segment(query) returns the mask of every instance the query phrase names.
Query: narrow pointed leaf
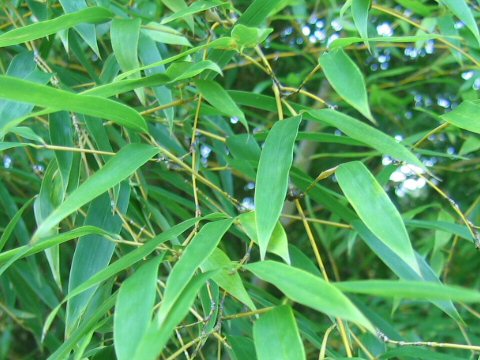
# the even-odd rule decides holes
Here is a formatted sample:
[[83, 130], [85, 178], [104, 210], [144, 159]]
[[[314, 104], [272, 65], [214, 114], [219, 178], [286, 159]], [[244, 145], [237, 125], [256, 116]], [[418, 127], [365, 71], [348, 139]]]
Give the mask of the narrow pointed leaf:
[[272, 284], [281, 290], [287, 296], [294, 301], [331, 316], [337, 317], [354, 322], [361, 325], [374, 332], [372, 324], [365, 317], [345, 295], [333, 285], [327, 282], [321, 278], [303, 270], [277, 262], [267, 260], [246, 265], [245, 268], [259, 278]]
[[0, 253], [0, 265], [4, 264], [8, 261], [20, 254], [23, 254], [18, 258], [21, 258], [33, 255], [51, 247], [79, 237], [91, 234], [95, 234], [110, 237], [110, 233], [104, 230], [94, 226], [82, 226], [75, 229], [49, 237], [40, 242], [33, 245], [25, 245]]
[[368, 47], [368, 15], [369, 9], [371, 5], [371, 0], [352, 0], [352, 13], [354, 22], [357, 29], [361, 36], [365, 41]]
[[[115, 56], [120, 67], [123, 72], [129, 71], [139, 67], [138, 54], [138, 45], [139, 41], [141, 20], [138, 18], [136, 19], [114, 19], [110, 30], [112, 46]], [[144, 88], [137, 88], [135, 91], [141, 102], [145, 102]], [[130, 75], [131, 78], [140, 78], [140, 73]]]
[[452, 13], [454, 13], [468, 28], [473, 34], [477, 40], [480, 45], [480, 35], [477, 23], [471, 9], [465, 0], [441, 0], [440, 2], [446, 5]]
[[95, 174], [91, 176], [77, 189], [67, 197], [65, 201], [49, 215], [39, 227], [33, 237], [33, 242], [42, 237], [62, 220], [74, 212], [78, 209], [131, 175], [151, 158], [160, 151], [156, 148], [143, 144], [129, 144], [123, 148], [99, 170]]
[[480, 134], [480, 124], [477, 117], [480, 112], [480, 100], [468, 100], [463, 102], [457, 107], [451, 111], [441, 116], [442, 119], [453, 125], [466, 130]]
[[237, 105], [226, 91], [217, 82], [209, 80], [197, 80], [195, 83], [201, 95], [214, 107], [222, 113], [228, 116], [233, 117], [237, 117], [241, 122], [248, 131], [248, 125], [246, 121], [245, 116], [241, 109]]
[[262, 150], [257, 173], [255, 195], [256, 221], [257, 238], [259, 243], [261, 257], [264, 258], [268, 247], [268, 243], [271, 237], [280, 216], [288, 189], [289, 171], [292, 164], [294, 146], [302, 116], [297, 116], [291, 118], [276, 122], [269, 132]]
[[211, 255], [223, 236], [230, 227], [232, 223], [232, 219], [227, 219], [214, 222], [204, 225], [196, 236], [191, 241], [172, 270], [167, 281], [163, 299], [158, 315], [159, 321], [162, 323], [178, 299], [181, 293], [192, 278], [195, 272], [202, 263]]
[[456, 286], [449, 286], [431, 282], [395, 280], [367, 280], [363, 281], [349, 281], [334, 283], [341, 291], [376, 296], [390, 297], [410, 299], [441, 300], [448, 300], [462, 302], [480, 302], [480, 292]]
[[[268, 252], [275, 254], [279, 256], [288, 264], [290, 264], [290, 259], [288, 247], [288, 242], [287, 235], [280, 221], [278, 221], [275, 226], [270, 239], [268, 242], [267, 251]], [[244, 213], [238, 216], [238, 219], [243, 229], [251, 240], [258, 244], [257, 232], [256, 227], [256, 217], [255, 212], [247, 212], [249, 213]]]
[[364, 123], [354, 118], [336, 111], [328, 109], [322, 110], [312, 110], [308, 113], [316, 120], [337, 128], [353, 139], [360, 141], [366, 145], [379, 151], [383, 154], [391, 156], [398, 160], [402, 160], [408, 163], [418, 166], [426, 171], [425, 166], [411, 151], [391, 137], [367, 124]]
[[193, 3], [188, 7], [178, 11], [171, 15], [162, 19], [161, 24], [165, 24], [173, 21], [177, 19], [187, 18], [196, 13], [207, 10], [214, 7], [224, 4], [224, 2], [217, 0], [198, 0]]
[[[100, 57], [97, 41], [96, 27], [92, 24], [80, 24], [75, 26], [75, 29], [82, 38], [95, 53]], [[59, 0], [62, 6], [66, 13], [78, 13], [78, 12], [88, 8], [85, 0]]]
[[348, 56], [342, 49], [337, 49], [324, 54], [319, 59], [319, 63], [328, 81], [338, 94], [349, 104], [359, 111], [363, 115], [371, 121], [375, 122], [371, 113], [368, 101], [365, 81], [362, 73], [358, 67]]
[[128, 360], [132, 358], [141, 340], [151, 321], [156, 293], [157, 274], [161, 258], [156, 258], [144, 264], [130, 277], [121, 285], [116, 301], [114, 317], [114, 340], [115, 352], [119, 360]]
[[[114, 121], [120, 125], [139, 131], [147, 132], [147, 126], [143, 117], [136, 111], [128, 106], [115, 101], [94, 96], [76, 94], [48, 86], [37, 84], [33, 82], [19, 79], [7, 76], [0, 76], [0, 98], [34, 104], [38, 106], [54, 108], [57, 111], [63, 110], [80, 113]], [[12, 121], [3, 127], [13, 127], [17, 125], [19, 121], [25, 120], [25, 118], [21, 118]]]
[[133, 360], [154, 360], [158, 358], [175, 328], [185, 317], [188, 312], [201, 288], [205, 283], [213, 274], [213, 272], [202, 273], [192, 278], [188, 283], [183, 285], [183, 289], [178, 299], [174, 304], [163, 321], [158, 321], [158, 316], [152, 321], [140, 343]]
[[293, 312], [290, 306], [284, 305], [269, 311], [256, 320], [253, 327], [253, 334], [256, 352], [258, 360], [301, 360], [306, 359], [306, 355]]
[[419, 272], [418, 264], [407, 231], [400, 214], [378, 182], [365, 166], [362, 162], [355, 161], [340, 165], [336, 172], [336, 177], [341, 188], [350, 203], [357, 213], [360, 218], [371, 231], [390, 248], [414, 269]]
[[219, 271], [212, 276], [213, 281], [214, 281], [229, 294], [230, 294], [247, 306], [252, 310], [255, 310], [256, 308], [244, 286], [236, 268], [237, 267], [222, 250], [216, 248], [212, 254], [202, 263], [200, 267], [203, 272], [211, 271], [219, 269]]
[[[90, 235], [80, 237], [77, 243], [75, 249], [70, 270], [68, 285], [69, 292], [90, 279], [96, 274], [108, 266], [115, 249], [116, 244], [107, 238], [98, 234], [88, 234]], [[104, 193], [92, 201], [88, 209], [84, 224], [101, 228], [107, 231], [113, 235], [117, 235], [122, 230], [122, 220], [118, 214], [126, 214], [130, 198], [130, 186], [128, 181], [124, 181], [119, 187], [118, 194], [116, 200], [116, 213], [112, 211], [112, 201], [108, 193]], [[92, 299], [98, 287], [93, 287], [78, 296], [68, 301], [66, 311], [65, 332], [68, 336], [77, 325], [79, 319]]]
[[10, 31], [0, 35], [0, 47], [11, 46], [38, 39], [50, 35], [54, 34], [59, 31], [70, 28], [82, 23], [95, 23], [107, 21], [113, 17], [113, 13], [106, 9], [99, 7], [89, 7], [89, 8], [73, 13], [63, 15], [54, 19], [32, 24], [16, 29]]

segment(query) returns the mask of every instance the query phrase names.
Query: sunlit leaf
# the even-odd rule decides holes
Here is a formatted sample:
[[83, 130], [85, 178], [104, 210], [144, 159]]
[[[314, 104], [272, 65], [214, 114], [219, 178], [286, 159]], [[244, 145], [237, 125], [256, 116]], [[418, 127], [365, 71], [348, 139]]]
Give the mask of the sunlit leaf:
[[296, 117], [291, 118], [276, 122], [269, 133], [261, 153], [256, 180], [255, 197], [257, 238], [259, 244], [261, 257], [264, 258], [268, 247], [268, 244], [281, 213], [287, 192], [289, 171], [293, 160], [293, 153], [295, 141], [298, 130], [302, 117], [297, 115]]

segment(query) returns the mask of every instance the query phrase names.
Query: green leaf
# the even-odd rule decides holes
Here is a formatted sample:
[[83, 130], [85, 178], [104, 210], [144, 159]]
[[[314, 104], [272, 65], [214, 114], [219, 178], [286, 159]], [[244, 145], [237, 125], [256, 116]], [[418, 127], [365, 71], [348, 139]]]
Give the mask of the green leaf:
[[262, 315], [255, 322], [253, 328], [253, 334], [256, 352], [257, 356], [259, 360], [299, 360], [306, 359], [305, 351], [300, 336], [293, 312], [290, 306], [283, 305], [275, 308]]
[[229, 37], [221, 37], [210, 42], [187, 50], [183, 52], [170, 57], [166, 59], [162, 60], [146, 65], [140, 67], [126, 72], [118, 76], [116, 80], [119, 80], [127, 77], [130, 75], [140, 71], [153, 68], [158, 66], [167, 64], [173, 62], [177, 60], [183, 59], [187, 56], [208, 48], [223, 49], [228, 49], [233, 48], [234, 40]]
[[476, 20], [475, 19], [470, 7], [465, 0], [441, 0], [439, 1], [448, 7], [450, 11], [456, 15], [468, 28], [473, 34], [477, 40], [480, 46], [480, 35]]
[[360, 35], [365, 42], [368, 47], [368, 14], [371, 4], [371, 0], [353, 0], [351, 5], [353, 18], [355, 25]]
[[[89, 278], [89, 279], [71, 290], [63, 300], [48, 316], [44, 326], [44, 332], [47, 330], [59, 310], [61, 305], [67, 301], [96, 285], [110, 278], [143, 259], [157, 249], [160, 244], [177, 237], [195, 224], [202, 220], [212, 220], [224, 217], [218, 213], [214, 213], [200, 218], [192, 218], [174, 226], [150, 240], [142, 246], [130, 252], [122, 257], [118, 260]], [[41, 247], [49, 240], [45, 240], [32, 246], [32, 248]], [[1, 253], [0, 255], [0, 264], [1, 262]]]
[[278, 4], [278, 0], [254, 0], [240, 17], [237, 24], [241, 24], [252, 27], [257, 27], [261, 25], [265, 20], [270, 13]]
[[463, 102], [453, 110], [445, 114], [441, 115], [441, 119], [449, 123], [458, 127], [475, 133], [480, 134], [480, 125], [477, 119], [477, 115], [479, 114], [480, 110], [480, 100], [468, 100]]
[[[90, 235], [80, 237], [76, 245], [71, 265], [68, 286], [68, 293], [87, 281], [99, 272], [108, 266], [115, 249], [115, 243], [104, 237], [98, 234], [88, 234]], [[92, 201], [89, 207], [84, 221], [84, 225], [95, 226], [103, 229], [116, 236], [122, 230], [122, 222], [120, 216], [112, 211], [112, 201], [108, 193], [104, 193]], [[92, 287], [78, 296], [69, 300], [67, 304], [65, 326], [65, 334], [70, 335], [72, 331], [77, 325], [79, 320], [92, 299], [98, 287]], [[116, 211], [120, 214], [126, 214], [130, 198], [130, 186], [128, 181], [124, 181], [119, 187], [118, 193], [116, 192]]]
[[[15, 56], [11, 61], [8, 67], [6, 75], [23, 79], [42, 84], [46, 84], [50, 80], [51, 76], [42, 72], [38, 69], [34, 59], [34, 54], [31, 52], [24, 52]], [[1, 128], [16, 118], [24, 116], [30, 113], [34, 106], [34, 105], [22, 102], [12, 101], [0, 99], [0, 128]]]
[[[56, 145], [70, 147], [74, 147], [73, 136], [74, 136], [74, 132], [70, 115], [66, 112], [56, 112], [58, 113], [51, 114], [49, 118], [49, 132], [52, 145]], [[73, 162], [73, 153], [62, 151], [55, 151], [55, 156], [62, 180], [64, 191], [67, 189]]]
[[196, 80], [195, 83], [200, 94], [214, 107], [223, 114], [224, 114], [230, 117], [237, 117], [248, 131], [248, 124], [242, 111], [237, 105], [226, 91], [217, 82], [210, 80]]
[[23, 205], [15, 214], [4, 229], [0, 238], [0, 265], [1, 263], [1, 258], [5, 253], [4, 251], [2, 254], [2, 250], [10, 238], [20, 220], [22, 219], [23, 212], [28, 208], [35, 199], [36, 198], [31, 198], [23, 204]]
[[[290, 264], [290, 259], [288, 247], [288, 242], [287, 235], [283, 227], [279, 221], [277, 221], [271, 236], [270, 240], [268, 241], [267, 252], [275, 254], [279, 256], [288, 264]], [[237, 217], [239, 221], [245, 232], [251, 240], [258, 244], [257, 232], [256, 227], [256, 216], [254, 211], [241, 214]]]
[[[76, 94], [36, 83], [7, 76], [0, 76], [0, 98], [34, 104], [38, 106], [51, 107], [56, 111], [65, 110], [89, 115], [114, 121], [120, 125], [139, 131], [147, 132], [147, 126], [145, 120], [138, 112], [128, 106], [115, 101], [94, 96]], [[7, 129], [15, 126], [26, 118], [22, 118], [11, 121], [3, 126], [3, 132]]]
[[[163, 232], [146, 243], [142, 246], [128, 253], [115, 262], [111, 264], [91, 277], [83, 283], [70, 291], [64, 300], [64, 302], [101, 282], [106, 280], [132, 265], [140, 261], [154, 251], [160, 244], [177, 237], [196, 223], [203, 219], [207, 219], [218, 218], [218, 214], [212, 214], [203, 218], [195, 218], [183, 221], [183, 222], [171, 227], [169, 230]], [[39, 245], [43, 244], [43, 241], [39, 243]]]
[[255, 360], [256, 358], [255, 350], [253, 341], [248, 337], [244, 336], [240, 336], [229, 335], [227, 338], [228, 342], [231, 346], [231, 350], [230, 355], [231, 353], [232, 360], [239, 360], [250, 359]]
[[342, 49], [339, 49], [322, 54], [319, 59], [319, 63], [328, 81], [335, 90], [345, 101], [356, 109], [372, 122], [375, 122], [370, 110], [368, 103], [367, 92], [365, 82], [363, 75], [358, 67], [348, 56]]
[[[183, 11], [188, 8], [188, 6], [185, 0], [161, 0], [163, 4], [175, 13], [182, 11]], [[189, 16], [184, 18], [185, 22], [187, 23], [189, 27], [192, 32], [194, 31], [194, 20], [192, 16]]]
[[278, 262], [270, 261], [262, 261], [243, 266], [259, 278], [272, 284], [278, 288], [287, 296], [294, 301], [331, 316], [354, 322], [363, 326], [373, 333], [375, 333], [373, 326], [345, 295], [333, 285], [318, 277], [310, 273]]
[[342, 291], [360, 294], [388, 297], [411, 299], [440, 300], [449, 300], [461, 302], [480, 302], [480, 292], [456, 286], [449, 286], [431, 282], [395, 280], [366, 280], [364, 281], [350, 281], [334, 283], [334, 285]]
[[99, 86], [93, 88], [82, 92], [82, 94], [99, 96], [104, 97], [109, 97], [130, 91], [140, 87], [155, 87], [172, 83], [191, 78], [201, 73], [206, 70], [211, 70], [221, 74], [221, 69], [211, 61], [207, 60], [196, 63], [186, 62], [177, 62], [171, 65], [164, 74], [162, 73], [135, 79], [122, 80]]
[[256, 223], [257, 237], [260, 249], [261, 258], [264, 259], [268, 246], [269, 241], [280, 216], [288, 189], [289, 171], [293, 161], [293, 153], [295, 141], [302, 118], [300, 115], [295, 117], [276, 122], [269, 132], [262, 150], [257, 172], [255, 194]]
[[[138, 19], [113, 19], [110, 32], [112, 46], [115, 56], [120, 67], [123, 72], [126, 72], [139, 67], [138, 54], [138, 46], [140, 30], [141, 20], [137, 18]], [[145, 96], [143, 88], [137, 88], [135, 91], [141, 103], [145, 105]], [[130, 75], [131, 78], [140, 78], [140, 72]]]
[[[139, 40], [139, 54], [142, 64], [150, 64], [161, 61], [163, 58], [157, 45], [152, 39], [142, 34]], [[160, 104], [167, 104], [173, 102], [172, 90], [166, 86], [155, 86], [153, 89], [155, 96]], [[159, 66], [150, 68], [145, 70], [144, 74], [148, 77], [157, 74], [160, 76], [165, 73], [165, 67], [161, 65]], [[172, 130], [175, 113], [175, 108], [171, 107], [162, 110], [162, 112], [168, 121]]]
[[218, 6], [225, 4], [226, 3], [218, 0], [198, 0], [193, 3], [188, 7], [184, 9], [175, 12], [171, 15], [162, 19], [161, 24], [165, 24], [175, 20], [184, 18], [192, 15], [209, 9]]
[[94, 226], [83, 226], [72, 230], [56, 235], [47, 238], [35, 244], [31, 245], [31, 244], [22, 246], [11, 250], [5, 251], [0, 254], [0, 265], [2, 265], [21, 254], [21, 256], [17, 259], [33, 255], [51, 247], [79, 237], [91, 234], [96, 234], [108, 237], [112, 237], [110, 233], [104, 230]]
[[211, 272], [200, 274], [196, 276], [186, 284], [183, 285], [184, 289], [163, 321], [158, 321], [158, 317], [151, 323], [144, 336], [133, 359], [136, 360], [153, 360], [158, 358], [176, 326], [181, 322], [188, 312], [194, 301], [200, 289], [213, 274]]
[[95, 23], [108, 21], [113, 17], [113, 13], [104, 8], [98, 7], [89, 7], [89, 8], [73, 13], [63, 15], [54, 19], [32, 24], [12, 30], [0, 35], [0, 47], [3, 47], [15, 45], [34, 40], [54, 34], [61, 30], [70, 28], [82, 23]]
[[14, 148], [21, 147], [29, 146], [30, 144], [25, 143], [13, 142], [0, 142], [0, 151], [2, 151]]
[[211, 255], [223, 236], [230, 227], [232, 223], [233, 219], [227, 219], [214, 222], [204, 225], [184, 251], [180, 258], [171, 271], [167, 281], [161, 307], [158, 313], [158, 321], [163, 322], [185, 288], [193, 276], [198, 267]]
[[415, 0], [394, 0], [398, 3], [407, 9], [411, 10], [425, 17], [427, 17], [435, 10], [436, 6], [432, 5], [426, 5], [423, 3], [419, 1]]
[[230, 294], [247, 306], [252, 310], [257, 309], [248, 294], [236, 269], [237, 265], [233, 262], [230, 259], [222, 250], [216, 248], [214, 251], [200, 266], [203, 272], [206, 272], [221, 269], [212, 276], [212, 278], [215, 282], [228, 293]]
[[159, 24], [154, 22], [150, 22], [140, 31], [146, 35], [153, 40], [158, 43], [167, 44], [178, 45], [191, 47], [192, 45], [187, 38], [182, 35], [182, 33], [170, 27]]
[[[423, 280], [426, 282], [430, 282], [442, 284], [432, 269], [425, 260], [425, 259], [417, 254], [416, 258], [420, 269], [420, 274], [416, 270], [397, 254], [381, 240], [370, 231], [361, 220], [354, 220], [350, 222], [357, 233], [358, 232], [362, 239], [393, 272], [403, 280], [415, 280], [413, 281]], [[452, 302], [448, 301], [431, 301], [439, 308], [456, 321], [462, 321]]]
[[407, 231], [400, 214], [376, 179], [368, 170], [363, 163], [357, 161], [341, 164], [336, 171], [335, 175], [342, 190], [360, 218], [370, 230], [394, 252], [419, 273], [419, 267]]
[[[93, 24], [80, 24], [75, 26], [75, 29], [78, 33], [85, 41], [92, 50], [100, 57], [99, 51], [97, 43], [97, 38], [96, 29]], [[86, 0], [59, 0], [62, 6], [66, 13], [77, 13], [87, 8]]]
[[308, 112], [314, 119], [322, 122], [337, 128], [350, 137], [363, 143], [381, 152], [382, 154], [391, 156], [398, 160], [402, 160], [408, 163], [418, 166], [423, 169], [427, 170], [424, 164], [408, 149], [391, 137], [380, 131], [362, 122], [340, 112], [328, 109], [321, 110], [312, 110]]
[[127, 360], [132, 358], [142, 338], [148, 327], [152, 317], [156, 293], [157, 275], [161, 257], [157, 257], [143, 265], [121, 285], [116, 301], [114, 317], [114, 326], [113, 328], [115, 352], [119, 360]]
[[403, 36], [381, 37], [372, 37], [366, 39], [362, 37], [353, 37], [339, 38], [335, 40], [329, 45], [329, 49], [334, 50], [347, 47], [353, 44], [363, 42], [366, 40], [369, 42], [384, 42], [388, 41], [390, 43], [407, 43], [421, 41], [431, 40], [446, 37], [438, 34], [420, 34], [412, 36]]
[[151, 146], [143, 144], [129, 144], [124, 147], [98, 171], [90, 177], [72, 193], [67, 197], [65, 201], [48, 216], [38, 228], [32, 239], [32, 243], [43, 237], [55, 226], [62, 220], [77, 210], [81, 207], [119, 183], [133, 173], [155, 155], [158, 154], [159, 150]]
[[262, 29], [253, 27], [249, 27], [241, 24], [236, 24], [231, 32], [231, 37], [236, 41], [242, 53], [244, 48], [252, 48], [258, 45], [264, 41], [273, 30], [272, 28]]

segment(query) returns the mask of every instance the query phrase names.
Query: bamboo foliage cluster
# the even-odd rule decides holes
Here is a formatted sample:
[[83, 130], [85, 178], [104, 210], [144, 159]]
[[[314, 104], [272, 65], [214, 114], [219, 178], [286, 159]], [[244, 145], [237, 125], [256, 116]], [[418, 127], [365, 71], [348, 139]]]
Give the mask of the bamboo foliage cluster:
[[477, 358], [480, 350], [478, 285], [480, 202], [478, 179], [480, 59], [479, 6], [474, 0], [390, 0], [385, 2], [366, 0], [256, 0], [250, 1], [186, 0], [8, 0], [1, 3], [0, 20], [0, 213], [0, 359], [293, 359], [444, 359]]

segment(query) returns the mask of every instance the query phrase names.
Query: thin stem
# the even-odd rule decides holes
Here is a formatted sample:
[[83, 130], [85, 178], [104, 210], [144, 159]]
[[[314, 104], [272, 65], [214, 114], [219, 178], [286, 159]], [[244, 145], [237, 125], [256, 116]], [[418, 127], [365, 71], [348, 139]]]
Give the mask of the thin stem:
[[241, 313], [230, 315], [224, 316], [223, 315], [222, 320], [233, 320], [241, 318], [248, 317], [264, 313], [274, 309], [276, 307], [270, 306], [272, 307], [268, 307], [256, 310]]
[[417, 148], [431, 136], [441, 131], [449, 126], [449, 123], [446, 122], [442, 124], [430, 131], [416, 143], [413, 146], [414, 149]]
[[480, 352], [480, 346], [459, 344], [454, 343], [432, 342], [419, 341], [413, 342], [401, 341], [393, 340], [389, 338], [384, 334], [378, 331], [377, 337], [386, 343], [392, 344], [400, 346], [421, 346], [439, 348], [447, 348], [456, 349], [469, 350], [473, 351]]
[[298, 220], [304, 220], [304, 218], [307, 222], [316, 223], [341, 228], [348, 229], [352, 229], [352, 226], [348, 224], [339, 223], [331, 221], [324, 220], [308, 217], [303, 218], [302, 216], [284, 214], [280, 215], [285, 218], [293, 219]]
[[328, 328], [325, 333], [323, 338], [321, 347], [319, 355], [319, 360], [324, 360], [326, 355], [326, 350], [329, 334], [334, 330], [337, 325], [335, 324], [334, 324]]

